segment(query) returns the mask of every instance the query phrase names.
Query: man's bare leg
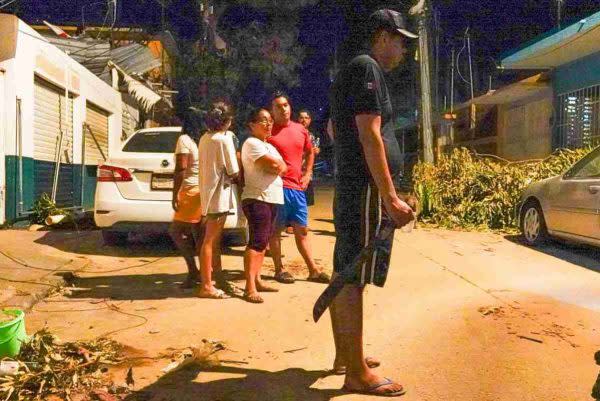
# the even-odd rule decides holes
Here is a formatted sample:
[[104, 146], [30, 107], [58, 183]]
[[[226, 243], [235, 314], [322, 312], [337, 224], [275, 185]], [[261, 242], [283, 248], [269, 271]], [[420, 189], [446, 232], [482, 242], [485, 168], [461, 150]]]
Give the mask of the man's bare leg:
[[[345, 388], [351, 390], [364, 390], [384, 382], [385, 378], [376, 375], [367, 365], [364, 358], [363, 339], [363, 287], [355, 285], [346, 285], [338, 295], [330, 307], [336, 349], [346, 363], [347, 372], [345, 379]], [[377, 388], [376, 393], [387, 393], [400, 391], [403, 387], [395, 382]]]
[[314, 277], [318, 276], [321, 272], [321, 270], [317, 268], [315, 263], [313, 259], [309, 240], [308, 235], [308, 228], [297, 223], [293, 223], [294, 232], [295, 240], [297, 248], [304, 260], [308, 268], [309, 272], [309, 277]]
[[[333, 302], [330, 307], [331, 321], [335, 347], [336, 351], [333, 366], [333, 372], [339, 371], [346, 372], [346, 362], [344, 358], [345, 356], [342, 349], [340, 335], [340, 330], [337, 325], [338, 319], [335, 318], [335, 312], [335, 302]], [[369, 368], [375, 368], [380, 365], [380, 361], [375, 358], [367, 356], [365, 358], [365, 362]], [[336, 274], [335, 272], [332, 277], [332, 281], [335, 278]], [[341, 373], [335, 373], [338, 374], [343, 374]]]
[[[335, 348], [335, 358], [333, 366], [333, 371], [337, 368], [342, 366], [346, 367], [345, 355], [344, 350], [342, 346], [342, 339], [341, 330], [337, 322], [341, 319], [340, 314], [345, 311], [342, 305], [342, 311], [337, 310], [338, 306], [337, 305], [336, 300], [339, 300], [342, 296], [341, 292], [331, 304], [329, 308], [330, 312], [333, 336]], [[335, 278], [336, 274], [335, 272], [332, 277], [332, 281]]]

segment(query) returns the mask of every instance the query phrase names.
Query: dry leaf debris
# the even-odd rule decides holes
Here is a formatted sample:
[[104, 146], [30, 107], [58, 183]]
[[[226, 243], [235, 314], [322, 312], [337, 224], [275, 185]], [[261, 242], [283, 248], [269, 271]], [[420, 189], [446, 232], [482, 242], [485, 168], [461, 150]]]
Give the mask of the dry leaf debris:
[[19, 364], [19, 370], [15, 376], [0, 376], [0, 399], [4, 401], [15, 401], [39, 399], [62, 399], [69, 400], [72, 393], [89, 391], [110, 385], [110, 381], [106, 373], [109, 365], [115, 365], [122, 362], [121, 352], [122, 346], [115, 341], [105, 338], [101, 338], [89, 341], [62, 342], [46, 329], [42, 329], [31, 337], [30, 341], [22, 345], [21, 352], [15, 359]]

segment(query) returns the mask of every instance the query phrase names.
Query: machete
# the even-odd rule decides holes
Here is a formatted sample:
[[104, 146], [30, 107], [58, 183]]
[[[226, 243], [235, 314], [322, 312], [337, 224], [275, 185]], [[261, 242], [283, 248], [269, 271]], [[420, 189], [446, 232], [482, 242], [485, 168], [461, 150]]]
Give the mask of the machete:
[[384, 223], [376, 237], [366, 246], [362, 250], [346, 268], [337, 274], [317, 300], [313, 309], [313, 318], [316, 323], [346, 284], [353, 282], [360, 267], [373, 253], [377, 249], [384, 246], [386, 240], [390, 238], [396, 228], [392, 221]]

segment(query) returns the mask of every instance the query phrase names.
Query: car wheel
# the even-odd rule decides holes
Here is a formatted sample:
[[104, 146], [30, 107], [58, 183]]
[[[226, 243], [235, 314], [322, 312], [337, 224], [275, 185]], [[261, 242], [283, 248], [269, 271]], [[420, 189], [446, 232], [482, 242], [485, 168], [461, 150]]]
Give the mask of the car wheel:
[[103, 240], [105, 245], [112, 246], [121, 246], [126, 245], [128, 237], [128, 232], [122, 232], [102, 230], [102, 234]]
[[247, 228], [234, 231], [225, 234], [223, 240], [224, 245], [229, 246], [237, 247], [238, 246], [244, 246], [248, 244], [249, 238], [249, 233]]
[[534, 246], [542, 245], [548, 238], [548, 234], [546, 225], [542, 210], [538, 202], [534, 201], [528, 201], [524, 206], [521, 213], [521, 231], [527, 244]]

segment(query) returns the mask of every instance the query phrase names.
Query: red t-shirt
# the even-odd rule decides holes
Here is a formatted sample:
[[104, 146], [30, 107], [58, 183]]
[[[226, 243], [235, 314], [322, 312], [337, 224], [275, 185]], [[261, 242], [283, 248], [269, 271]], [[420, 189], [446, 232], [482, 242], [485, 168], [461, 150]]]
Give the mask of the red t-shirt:
[[285, 126], [275, 125], [272, 130], [272, 135], [267, 141], [274, 146], [281, 155], [287, 166], [287, 170], [285, 176], [283, 176], [283, 184], [284, 188], [299, 190], [303, 189], [300, 181], [301, 179], [304, 153], [312, 148], [309, 133], [301, 124], [291, 121]]

